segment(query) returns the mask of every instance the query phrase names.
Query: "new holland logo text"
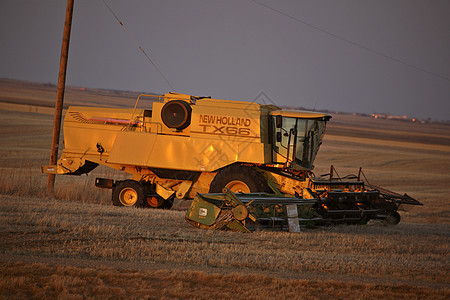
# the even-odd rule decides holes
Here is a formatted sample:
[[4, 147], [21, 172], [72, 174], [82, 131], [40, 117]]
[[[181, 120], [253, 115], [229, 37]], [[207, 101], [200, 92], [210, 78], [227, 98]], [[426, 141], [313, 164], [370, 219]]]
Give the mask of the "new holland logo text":
[[250, 136], [250, 130], [251, 120], [247, 118], [234, 117], [228, 116], [206, 115], [199, 115], [199, 125], [202, 129], [202, 132], [209, 133], [221, 134], [232, 135], [237, 135]]

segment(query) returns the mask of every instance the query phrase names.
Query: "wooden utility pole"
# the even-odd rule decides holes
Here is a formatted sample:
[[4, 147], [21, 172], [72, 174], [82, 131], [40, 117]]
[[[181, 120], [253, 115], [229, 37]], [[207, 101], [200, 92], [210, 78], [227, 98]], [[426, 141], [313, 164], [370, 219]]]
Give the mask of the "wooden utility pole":
[[[59, 72], [58, 78], [57, 95], [55, 109], [54, 123], [52, 140], [50, 160], [50, 165], [56, 165], [58, 153], [60, 134], [62, 113], [63, 103], [65, 88], [66, 74], [68, 55], [72, 20], [74, 0], [68, 0], [67, 4], [62, 45]], [[48, 192], [53, 193], [54, 190], [55, 176], [54, 174], [49, 174], [48, 177], [47, 186]]]

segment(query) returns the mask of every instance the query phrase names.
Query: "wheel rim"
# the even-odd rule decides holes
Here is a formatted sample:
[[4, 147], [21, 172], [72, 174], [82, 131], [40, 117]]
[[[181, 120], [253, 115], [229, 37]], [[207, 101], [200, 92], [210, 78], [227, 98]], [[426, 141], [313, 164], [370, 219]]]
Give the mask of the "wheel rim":
[[236, 180], [228, 183], [225, 187], [232, 191], [234, 193], [250, 193], [250, 189], [248, 185], [242, 181]]
[[125, 188], [120, 192], [119, 197], [119, 201], [125, 206], [131, 206], [135, 204], [137, 202], [138, 196], [137, 192], [134, 189], [130, 188]]
[[152, 196], [147, 198], [147, 202], [149, 205], [150, 206], [155, 208], [159, 207], [163, 204], [164, 200], [163, 198]]

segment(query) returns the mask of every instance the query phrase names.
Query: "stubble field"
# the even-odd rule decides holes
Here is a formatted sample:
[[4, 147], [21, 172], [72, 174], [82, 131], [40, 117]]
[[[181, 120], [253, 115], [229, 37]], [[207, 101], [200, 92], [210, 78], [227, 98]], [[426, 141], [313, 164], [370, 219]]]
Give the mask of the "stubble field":
[[[348, 115], [334, 115], [327, 128], [327, 134], [316, 160], [316, 175], [327, 173], [332, 163], [341, 176], [356, 172], [362, 167], [370, 182], [402, 193], [406, 192], [425, 204], [408, 212], [401, 212], [402, 222], [390, 228], [374, 221], [365, 226], [340, 226], [305, 230], [298, 234], [283, 232], [256, 232], [252, 234], [199, 230], [184, 222], [184, 211], [116, 208], [110, 202], [110, 191], [94, 188], [94, 179], [98, 176], [118, 177], [123, 176], [101, 167], [90, 175], [80, 177], [58, 176], [56, 195], [46, 195], [46, 176], [40, 174], [40, 165], [48, 163], [53, 115], [42, 108], [54, 100], [54, 88], [0, 81], [0, 98], [10, 104], [0, 103], [0, 122], [2, 130], [0, 136], [0, 298], [168, 298], [346, 298], [419, 298], [448, 299], [450, 295], [449, 283], [450, 215], [448, 195], [450, 191], [450, 126], [439, 124], [420, 124]], [[67, 91], [71, 104], [90, 104], [101, 106], [134, 104], [134, 93], [72, 90]]]

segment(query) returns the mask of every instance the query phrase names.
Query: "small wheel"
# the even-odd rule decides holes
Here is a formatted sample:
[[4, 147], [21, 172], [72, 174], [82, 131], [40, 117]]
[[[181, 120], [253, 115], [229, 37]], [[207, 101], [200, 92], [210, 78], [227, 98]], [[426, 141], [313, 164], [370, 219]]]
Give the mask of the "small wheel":
[[216, 175], [211, 183], [209, 191], [211, 193], [219, 193], [224, 192], [225, 187], [229, 189], [234, 193], [247, 193], [266, 192], [270, 192], [270, 190], [263, 175], [254, 168], [249, 166], [245, 166], [237, 164], [225, 168], [219, 171]]
[[388, 213], [387, 217], [383, 220], [386, 225], [396, 225], [400, 222], [401, 218], [399, 213], [396, 211], [392, 211]]
[[120, 182], [113, 190], [112, 197], [112, 201], [115, 206], [128, 206], [143, 207], [145, 203], [145, 196], [144, 187], [139, 182], [132, 180], [126, 180]]
[[170, 209], [173, 205], [173, 201], [174, 203], [173, 197], [170, 198], [165, 200], [165, 199], [160, 196], [150, 196], [146, 198], [146, 201], [145, 206], [148, 207], [153, 208]]
[[250, 188], [244, 181], [238, 180], [234, 180], [226, 184], [224, 189], [221, 190], [226, 193], [226, 189], [228, 189], [232, 191], [234, 193], [250, 193]]
[[148, 206], [154, 208], [158, 208], [162, 206], [164, 202], [164, 198], [163, 198], [159, 196], [150, 196], [146, 198], [146, 206]]
[[243, 221], [248, 217], [249, 213], [247, 207], [241, 204], [240, 204], [231, 209], [234, 217], [238, 220], [241, 221]]

